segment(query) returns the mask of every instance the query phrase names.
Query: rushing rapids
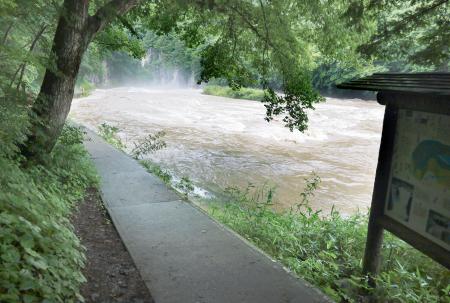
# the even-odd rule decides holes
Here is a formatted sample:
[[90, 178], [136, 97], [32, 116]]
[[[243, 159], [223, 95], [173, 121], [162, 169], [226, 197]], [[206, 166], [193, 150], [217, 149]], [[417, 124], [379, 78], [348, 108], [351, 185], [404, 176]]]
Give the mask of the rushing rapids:
[[187, 89], [164, 90], [127, 87], [95, 91], [90, 97], [74, 100], [71, 112], [71, 118], [93, 129], [105, 122], [121, 129], [120, 135], [124, 142], [129, 145], [138, 138], [163, 129], [166, 133], [167, 148], [150, 155], [150, 159], [170, 171], [176, 176], [190, 176], [197, 188], [197, 192], [214, 194], [229, 186], [247, 187], [249, 183], [255, 186], [274, 186], [276, 190], [275, 203], [280, 209], [298, 202], [305, 183], [304, 179], [314, 172], [321, 177], [322, 181], [312, 202], [314, 208], [329, 211], [333, 205], [342, 212], [347, 214], [358, 210], [365, 211], [370, 204], [381, 132], [383, 107], [376, 103], [354, 99], [341, 99], [327, 98], [326, 102], [315, 105], [317, 109], [310, 113], [309, 129], [304, 133], [288, 131], [280, 120], [268, 123], [264, 120], [265, 110], [260, 102], [239, 100], [203, 95], [200, 90]]

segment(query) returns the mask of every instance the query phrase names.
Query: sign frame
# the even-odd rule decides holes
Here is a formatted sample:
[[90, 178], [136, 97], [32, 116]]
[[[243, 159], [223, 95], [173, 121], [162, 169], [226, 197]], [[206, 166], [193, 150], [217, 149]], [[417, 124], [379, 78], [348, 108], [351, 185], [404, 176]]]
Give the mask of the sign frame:
[[373, 276], [377, 274], [379, 270], [381, 249], [383, 238], [383, 229], [387, 230], [417, 249], [449, 269], [450, 269], [450, 251], [395, 220], [385, 214], [385, 209], [389, 185], [397, 127], [398, 115], [400, 109], [412, 110], [422, 112], [446, 115], [450, 116], [450, 101], [448, 96], [443, 95], [397, 92], [381, 91], [377, 95], [377, 101], [381, 104], [386, 106], [383, 123], [383, 127], [377, 167], [368, 226], [368, 232], [364, 257], [363, 262], [363, 272]]

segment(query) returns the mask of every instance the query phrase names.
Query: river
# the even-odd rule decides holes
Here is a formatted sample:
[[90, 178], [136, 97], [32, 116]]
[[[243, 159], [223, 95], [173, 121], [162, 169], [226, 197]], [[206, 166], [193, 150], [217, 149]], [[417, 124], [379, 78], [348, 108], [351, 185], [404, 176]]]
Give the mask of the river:
[[341, 99], [327, 98], [326, 102], [315, 105], [317, 109], [310, 113], [309, 129], [303, 134], [297, 131], [291, 132], [279, 121], [268, 122], [264, 121], [265, 109], [260, 102], [203, 95], [200, 90], [189, 89], [165, 90], [125, 87], [112, 89], [98, 89], [91, 96], [73, 100], [70, 117], [92, 129], [105, 122], [121, 129], [120, 136], [129, 146], [138, 138], [164, 129], [167, 148], [153, 153], [149, 158], [179, 177], [186, 176], [193, 180], [198, 192], [217, 193], [229, 186], [244, 188], [249, 184], [276, 188], [275, 202], [277, 208], [286, 208], [300, 201], [300, 194], [303, 190], [306, 178], [314, 171], [322, 180], [311, 203], [314, 208], [329, 212], [332, 206], [347, 215], [358, 210], [366, 211], [370, 204], [379, 147], [384, 107], [375, 102], [352, 99]]

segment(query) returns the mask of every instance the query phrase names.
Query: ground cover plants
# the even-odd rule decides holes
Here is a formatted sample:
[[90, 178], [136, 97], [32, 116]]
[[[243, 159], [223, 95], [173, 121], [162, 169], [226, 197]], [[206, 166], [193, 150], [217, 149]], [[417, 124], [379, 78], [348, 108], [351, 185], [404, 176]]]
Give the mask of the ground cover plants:
[[[0, 136], [4, 144], [0, 154], [0, 226], [0, 302], [78, 302], [82, 299], [79, 293], [79, 287], [85, 280], [81, 272], [85, 260], [84, 252], [70, 222], [70, 216], [77, 204], [84, 196], [85, 190], [90, 186], [97, 184], [97, 175], [82, 144], [83, 134], [78, 128], [66, 125], [46, 165], [25, 166], [23, 160], [16, 152], [18, 142], [9, 140], [4, 131], [13, 128], [19, 135], [23, 130], [18, 121], [25, 117], [23, 112], [17, 111], [8, 106], [3, 109], [10, 114], [7, 120], [0, 123]], [[14, 138], [23, 138], [23, 136], [15, 136]]]

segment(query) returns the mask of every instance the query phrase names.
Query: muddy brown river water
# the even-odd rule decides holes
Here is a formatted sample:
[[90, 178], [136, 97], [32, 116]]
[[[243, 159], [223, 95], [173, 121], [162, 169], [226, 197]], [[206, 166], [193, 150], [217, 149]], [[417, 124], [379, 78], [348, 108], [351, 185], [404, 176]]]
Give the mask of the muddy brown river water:
[[168, 147], [148, 157], [178, 177], [189, 176], [196, 186], [196, 192], [202, 194], [214, 194], [229, 186], [245, 188], [248, 184], [272, 186], [276, 188], [275, 202], [278, 208], [284, 208], [298, 202], [305, 183], [304, 179], [314, 171], [322, 180], [311, 203], [314, 208], [328, 212], [333, 205], [343, 213], [348, 214], [357, 210], [366, 211], [370, 203], [377, 159], [384, 107], [374, 102], [351, 99], [341, 99], [327, 98], [326, 102], [317, 105], [315, 110], [310, 113], [309, 129], [303, 134], [297, 131], [291, 133], [280, 120], [268, 123], [264, 120], [265, 110], [262, 104], [258, 102], [203, 95], [200, 90], [187, 89], [165, 90], [126, 87], [95, 91], [90, 97], [74, 100], [70, 115], [72, 119], [94, 129], [104, 122], [121, 128], [120, 137], [131, 147], [133, 140], [164, 129]]

